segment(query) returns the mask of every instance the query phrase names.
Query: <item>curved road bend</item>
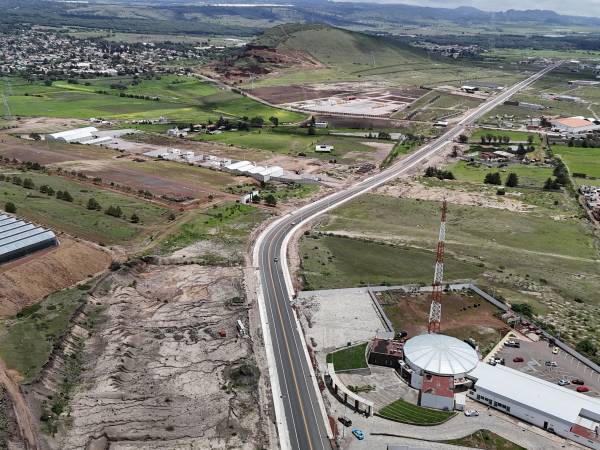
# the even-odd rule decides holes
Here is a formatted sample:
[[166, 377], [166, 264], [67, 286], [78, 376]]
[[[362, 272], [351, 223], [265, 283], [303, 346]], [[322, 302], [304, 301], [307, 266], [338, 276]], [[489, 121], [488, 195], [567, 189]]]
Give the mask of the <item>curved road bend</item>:
[[422, 147], [385, 170], [344, 190], [339, 191], [283, 217], [272, 224], [258, 238], [255, 245], [260, 281], [259, 301], [264, 301], [261, 317], [263, 328], [268, 327], [265, 343], [268, 352], [272, 350], [269, 368], [276, 406], [276, 411], [281, 449], [315, 450], [330, 449], [324, 417], [318, 398], [321, 394], [315, 390], [314, 373], [308, 362], [307, 351], [299, 332], [295, 316], [289, 301], [293, 291], [286, 262], [287, 242], [292, 235], [301, 225], [326, 211], [369, 191], [405, 173], [415, 166], [428, 160], [483, 115], [561, 64], [557, 63], [542, 70], [529, 78], [514, 85], [470, 112], [467, 116], [438, 138]]

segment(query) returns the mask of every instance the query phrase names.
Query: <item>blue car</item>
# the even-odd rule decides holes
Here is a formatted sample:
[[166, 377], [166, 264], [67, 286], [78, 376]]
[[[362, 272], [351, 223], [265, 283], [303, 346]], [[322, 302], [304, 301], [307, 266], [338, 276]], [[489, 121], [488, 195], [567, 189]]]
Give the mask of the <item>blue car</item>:
[[359, 429], [355, 428], [352, 429], [352, 434], [359, 440], [364, 440], [365, 436], [363, 432]]

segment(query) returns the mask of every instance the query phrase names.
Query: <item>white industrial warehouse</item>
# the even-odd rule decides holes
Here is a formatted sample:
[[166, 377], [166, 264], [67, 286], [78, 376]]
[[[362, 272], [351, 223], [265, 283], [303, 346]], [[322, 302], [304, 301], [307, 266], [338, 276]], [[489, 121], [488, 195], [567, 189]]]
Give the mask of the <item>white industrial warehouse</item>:
[[594, 449], [600, 449], [600, 400], [501, 365], [492, 366], [481, 362], [466, 376], [474, 381], [473, 386], [468, 392], [468, 396], [480, 402], [559, 435]]
[[10, 261], [42, 249], [57, 245], [57, 239], [53, 232], [5, 214], [0, 214], [0, 263]]

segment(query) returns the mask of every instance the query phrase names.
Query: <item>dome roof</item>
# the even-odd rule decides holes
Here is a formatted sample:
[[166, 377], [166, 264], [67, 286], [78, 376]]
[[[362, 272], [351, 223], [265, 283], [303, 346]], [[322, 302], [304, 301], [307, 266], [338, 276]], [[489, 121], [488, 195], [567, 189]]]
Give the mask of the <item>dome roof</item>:
[[424, 334], [412, 338], [407, 341], [404, 346], [404, 354], [407, 361], [413, 368], [418, 369], [434, 374], [459, 376], [467, 373], [474, 369], [479, 360], [477, 352], [470, 346], [466, 343], [456, 338], [444, 335], [436, 334]]

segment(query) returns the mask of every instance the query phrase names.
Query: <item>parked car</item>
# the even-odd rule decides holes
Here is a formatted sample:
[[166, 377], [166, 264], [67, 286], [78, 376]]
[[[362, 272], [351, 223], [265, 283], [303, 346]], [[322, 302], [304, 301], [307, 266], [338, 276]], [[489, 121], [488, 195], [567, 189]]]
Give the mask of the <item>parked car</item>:
[[516, 348], [520, 348], [520, 341], [515, 340], [511, 339], [512, 340], [508, 340], [505, 342], [505, 346], [510, 347]]
[[352, 422], [350, 419], [346, 417], [340, 416], [339, 418], [338, 416], [338, 421], [342, 423], [344, 426], [348, 427], [352, 426]]
[[352, 434], [359, 440], [364, 440], [365, 436], [362, 430], [355, 428], [352, 429]]
[[274, 262], [278, 262], [278, 257], [274, 257]]
[[558, 383], [561, 386], [565, 386], [570, 384], [570, 381], [566, 379], [563, 378], [559, 380]]
[[589, 392], [590, 389], [586, 386], [585, 385], [581, 385], [576, 388], [576, 391], [582, 393]]
[[546, 366], [553, 367], [558, 367], [558, 366], [557, 362], [553, 361], [546, 361], [545, 364]]
[[513, 362], [517, 363], [521, 363], [524, 362], [524, 358], [520, 357], [515, 357], [514, 359], [513, 357]]
[[555, 355], [559, 353], [559, 348], [555, 346], [552, 351], [553, 355], [554, 353]]
[[479, 416], [479, 412], [476, 410], [474, 410], [468, 409], [464, 411], [464, 415], [468, 417], [474, 417]]
[[497, 364], [505, 365], [505, 359], [503, 358], [495, 358], [496, 365]]
[[577, 385], [583, 385], [585, 384], [583, 380], [579, 379], [572, 379], [571, 382], [572, 384]]

